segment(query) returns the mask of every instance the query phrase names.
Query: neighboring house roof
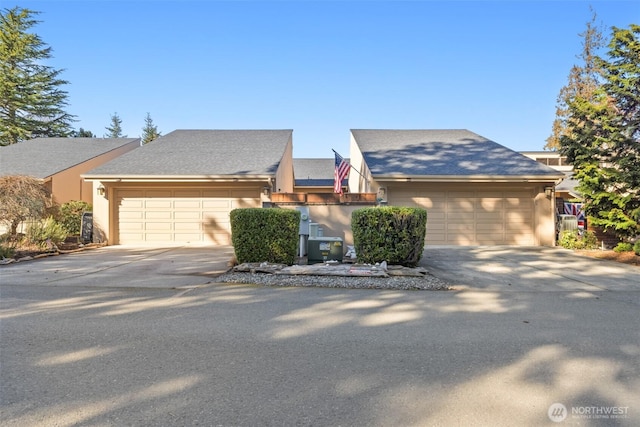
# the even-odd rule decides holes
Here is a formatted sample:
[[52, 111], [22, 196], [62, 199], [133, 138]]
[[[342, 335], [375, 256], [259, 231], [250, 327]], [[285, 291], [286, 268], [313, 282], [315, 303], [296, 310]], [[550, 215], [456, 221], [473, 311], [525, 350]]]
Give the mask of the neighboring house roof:
[[433, 177], [457, 177], [465, 179], [478, 178], [497, 178], [512, 179], [526, 177], [553, 179], [561, 178], [563, 174], [497, 143], [467, 130], [352, 130], [351, 132], [373, 177], [377, 179], [388, 179], [408, 177], [424, 178]]
[[575, 179], [573, 173], [567, 173], [565, 177], [555, 188], [556, 192], [567, 192], [572, 196], [576, 198], [580, 198], [582, 197], [580, 193], [577, 189], [578, 185], [579, 185], [579, 181]]
[[44, 179], [70, 168], [140, 139], [138, 138], [37, 138], [6, 146], [0, 148], [0, 175], [26, 175]]
[[116, 177], [121, 178], [134, 177], [172, 177], [176, 178], [230, 176], [255, 176], [274, 175], [284, 154], [292, 135], [292, 130], [176, 130], [133, 151], [123, 155], [88, 172], [84, 176], [88, 178]]
[[[335, 158], [306, 158], [304, 159], [293, 159], [294, 174], [295, 180], [295, 186], [302, 187], [333, 187], [334, 183]], [[347, 181], [346, 179], [343, 181], [346, 186]], [[345, 161], [350, 161], [346, 157]]]

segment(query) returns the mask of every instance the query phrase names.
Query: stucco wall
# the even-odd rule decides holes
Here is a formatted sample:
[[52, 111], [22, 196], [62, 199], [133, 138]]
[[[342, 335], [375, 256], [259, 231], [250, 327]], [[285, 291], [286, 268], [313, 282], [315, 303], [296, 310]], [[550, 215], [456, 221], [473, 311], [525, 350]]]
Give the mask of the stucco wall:
[[289, 140], [275, 176], [275, 188], [273, 188], [273, 192], [284, 193], [292, 193], [294, 190], [294, 180], [293, 157], [293, 148], [292, 137]]
[[55, 174], [51, 178], [51, 189], [54, 199], [59, 205], [70, 201], [84, 201], [88, 203], [93, 203], [95, 192], [91, 183], [82, 179], [81, 175], [127, 152], [139, 147], [139, 141], [135, 140], [118, 148], [88, 160], [82, 163]]

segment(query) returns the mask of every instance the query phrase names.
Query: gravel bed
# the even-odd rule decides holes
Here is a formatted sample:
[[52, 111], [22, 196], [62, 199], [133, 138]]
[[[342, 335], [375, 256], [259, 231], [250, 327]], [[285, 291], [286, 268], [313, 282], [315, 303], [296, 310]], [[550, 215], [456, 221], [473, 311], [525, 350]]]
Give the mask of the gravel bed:
[[422, 290], [449, 290], [452, 286], [430, 274], [419, 277], [402, 276], [380, 277], [336, 276], [304, 275], [294, 275], [259, 273], [234, 272], [230, 271], [219, 276], [214, 280], [219, 283], [231, 283], [254, 284], [265, 286], [298, 287], [317, 287], [363, 289]]

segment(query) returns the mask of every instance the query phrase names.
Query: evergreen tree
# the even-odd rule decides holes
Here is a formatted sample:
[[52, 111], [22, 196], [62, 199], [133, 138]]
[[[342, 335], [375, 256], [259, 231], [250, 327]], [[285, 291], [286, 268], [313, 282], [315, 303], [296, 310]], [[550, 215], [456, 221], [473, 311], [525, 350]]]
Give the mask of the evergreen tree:
[[560, 138], [568, 133], [568, 128], [567, 121], [570, 114], [569, 104], [578, 97], [585, 99], [592, 99], [595, 95], [595, 91], [600, 85], [600, 72], [596, 59], [598, 50], [604, 46], [604, 39], [601, 31], [596, 24], [596, 15], [594, 11], [591, 21], [587, 23], [586, 30], [578, 35], [583, 38], [582, 45], [582, 52], [578, 57], [582, 65], [575, 65], [571, 68], [567, 85], [561, 89], [557, 99], [556, 110], [556, 117], [552, 125], [552, 133], [546, 141], [545, 149], [556, 150], [560, 149]]
[[104, 128], [109, 132], [105, 136], [105, 138], [118, 138], [125, 137], [127, 136], [122, 134], [122, 126], [121, 128], [122, 121], [116, 111], [111, 117], [111, 126]]
[[579, 189], [585, 200], [585, 208], [592, 224], [613, 230], [622, 240], [640, 235], [640, 25], [631, 25], [630, 29], [613, 28], [613, 35], [609, 46], [608, 59], [596, 58], [597, 65], [600, 70], [603, 82], [590, 96], [576, 96], [568, 105], [569, 118], [567, 122], [568, 132], [560, 138], [561, 151], [573, 166], [576, 179], [580, 181]]
[[158, 131], [157, 126], [153, 124], [153, 120], [148, 112], [145, 119], [145, 125], [142, 129], [143, 133], [141, 137], [142, 140], [142, 144], [146, 144], [156, 139], [161, 136], [161, 132]]
[[80, 129], [74, 132], [73, 132], [72, 136], [76, 137], [89, 138], [93, 138], [97, 137], [90, 131], [88, 130], [85, 130], [81, 127]]
[[9, 145], [28, 139], [39, 137], [52, 137], [69, 136], [72, 131], [71, 124], [75, 117], [65, 111], [68, 93], [61, 88], [68, 82], [60, 78], [61, 71], [43, 64], [44, 61], [52, 57], [51, 48], [46, 45], [37, 34], [28, 31], [39, 22], [32, 17], [38, 13], [27, 9], [17, 7], [0, 11], [0, 145]]

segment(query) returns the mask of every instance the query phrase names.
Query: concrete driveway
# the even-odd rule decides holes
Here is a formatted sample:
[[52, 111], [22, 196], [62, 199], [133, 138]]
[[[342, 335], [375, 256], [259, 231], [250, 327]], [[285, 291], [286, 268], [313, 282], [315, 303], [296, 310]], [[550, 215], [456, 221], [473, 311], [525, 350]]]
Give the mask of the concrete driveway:
[[[557, 248], [492, 246], [478, 247], [427, 246], [420, 265], [426, 268], [434, 275], [451, 283], [456, 290], [523, 291], [546, 291], [573, 290], [577, 291], [630, 290], [640, 288], [640, 268], [617, 263], [578, 256], [567, 250]], [[86, 251], [8, 265], [0, 268], [0, 276], [4, 284], [31, 284], [65, 286], [168, 288], [192, 287], [215, 282], [215, 277], [228, 269], [228, 263], [233, 255], [233, 248], [228, 246], [181, 246], [158, 248], [127, 246], [109, 246]]]
[[175, 288], [190, 287], [210, 283], [214, 276], [224, 272], [228, 269], [227, 265], [233, 255], [233, 248], [226, 246], [181, 246], [158, 248], [119, 245], [86, 250], [84, 251], [11, 264], [0, 268], [0, 274], [3, 284], [29, 284], [63, 286], [166, 288]]
[[487, 246], [476, 247], [426, 246], [421, 264], [434, 275], [451, 283], [459, 290], [467, 289], [501, 291], [595, 291], [640, 290], [640, 268], [624, 264], [576, 255], [572, 251], [559, 248], [535, 247]]

